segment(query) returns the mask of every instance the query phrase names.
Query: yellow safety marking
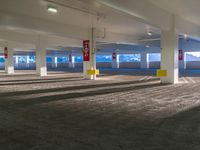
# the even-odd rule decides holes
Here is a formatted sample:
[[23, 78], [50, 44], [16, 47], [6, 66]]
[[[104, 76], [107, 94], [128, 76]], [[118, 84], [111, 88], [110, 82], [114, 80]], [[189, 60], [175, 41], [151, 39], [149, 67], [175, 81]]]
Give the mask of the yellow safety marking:
[[167, 70], [157, 70], [157, 74], [156, 72], [157, 77], [166, 77], [167, 75]]
[[100, 71], [98, 70], [93, 70], [89, 69], [91, 70], [87, 70], [87, 74], [90, 75], [99, 75], [100, 73]]

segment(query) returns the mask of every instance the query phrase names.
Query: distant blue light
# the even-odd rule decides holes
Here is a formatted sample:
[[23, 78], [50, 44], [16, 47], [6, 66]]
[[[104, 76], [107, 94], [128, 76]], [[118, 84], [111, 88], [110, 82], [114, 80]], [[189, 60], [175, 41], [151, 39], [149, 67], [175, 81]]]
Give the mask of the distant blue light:
[[75, 56], [75, 62], [79, 63], [83, 62], [83, 56]]
[[152, 62], [156, 62], [161, 60], [161, 54], [159, 53], [149, 53], [149, 61]]
[[141, 60], [141, 54], [119, 54], [119, 61], [122, 62], [140, 62]]
[[186, 52], [186, 60], [189, 61], [200, 61], [200, 52]]
[[110, 55], [96, 55], [96, 62], [112, 62], [112, 56]]

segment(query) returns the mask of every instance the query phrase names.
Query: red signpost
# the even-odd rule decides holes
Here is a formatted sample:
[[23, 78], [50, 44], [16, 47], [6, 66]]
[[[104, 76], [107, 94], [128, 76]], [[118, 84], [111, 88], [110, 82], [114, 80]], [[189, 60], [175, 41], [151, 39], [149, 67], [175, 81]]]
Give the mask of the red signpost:
[[8, 57], [8, 48], [6, 46], [4, 49], [4, 56], [6, 60]]
[[178, 54], [179, 60], [183, 60], [184, 58], [184, 54], [183, 50], [179, 50], [179, 56]]
[[88, 40], [84, 40], [83, 43], [83, 61], [90, 61], [90, 45], [89, 47], [90, 41]]
[[116, 53], [114, 51], [112, 54], [112, 60], [116, 60]]

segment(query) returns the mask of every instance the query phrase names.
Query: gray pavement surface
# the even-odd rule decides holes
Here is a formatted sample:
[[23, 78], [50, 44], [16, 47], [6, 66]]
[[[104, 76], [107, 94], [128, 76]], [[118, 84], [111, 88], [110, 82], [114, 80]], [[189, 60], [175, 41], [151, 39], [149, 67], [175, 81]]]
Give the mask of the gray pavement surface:
[[151, 76], [129, 75], [103, 75], [96, 81], [83, 80], [80, 73], [52, 72], [46, 77], [39, 77], [30, 71], [20, 71], [13, 75], [5, 75], [2, 71], [0, 74], [0, 150], [200, 150], [200, 77], [184, 77], [180, 78], [180, 84], [174, 85], [161, 85], [159, 79]]

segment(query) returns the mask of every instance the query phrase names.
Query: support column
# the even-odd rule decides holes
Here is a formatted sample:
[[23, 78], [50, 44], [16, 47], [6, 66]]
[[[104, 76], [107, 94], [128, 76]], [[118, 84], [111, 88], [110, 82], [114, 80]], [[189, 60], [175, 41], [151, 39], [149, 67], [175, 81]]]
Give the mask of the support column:
[[[83, 75], [85, 79], [96, 80], [96, 75], [88, 75], [87, 72], [89, 70], [96, 70], [96, 29], [94, 28], [90, 29], [89, 30], [89, 53], [87, 54], [87, 52], [84, 52], [83, 51], [83, 55], [87, 55], [89, 55], [89, 59], [86, 58], [83, 62]], [[87, 51], [87, 47], [86, 46], [86, 51]], [[82, 56], [84, 57], [86, 56], [84, 56]]]
[[69, 54], [69, 60], [68, 67], [71, 68], [75, 68], [75, 56], [74, 56], [71, 54]]
[[39, 36], [36, 46], [36, 71], [37, 75], [43, 76], [47, 76], [47, 72], [46, 59], [46, 53], [47, 41], [47, 37], [43, 36]]
[[29, 56], [26, 56], [26, 67], [29, 67], [30, 59], [29, 61]]
[[119, 55], [115, 52], [113, 52], [112, 55], [112, 68], [119, 68]]
[[161, 80], [162, 83], [169, 83], [173, 84], [178, 83], [179, 72], [178, 65], [178, 35], [175, 30], [175, 21], [173, 16], [171, 27], [170, 30], [162, 30], [161, 35], [161, 70], [167, 70], [167, 75], [166, 77], [162, 77]]
[[149, 67], [149, 54], [145, 51], [141, 53], [141, 68], [144, 69], [148, 69]]
[[186, 53], [184, 51], [184, 62], [183, 60], [184, 65], [184, 69], [187, 69], [186, 61], [187, 63], [186, 58]]
[[14, 72], [14, 67], [13, 52], [13, 48], [11, 47], [5, 47], [4, 51], [5, 59], [5, 72], [8, 74], [13, 74]]
[[58, 57], [54, 56], [52, 58], [52, 68], [57, 68], [57, 58]]
[[15, 65], [18, 66], [19, 60], [18, 61], [18, 56], [15, 56]]

